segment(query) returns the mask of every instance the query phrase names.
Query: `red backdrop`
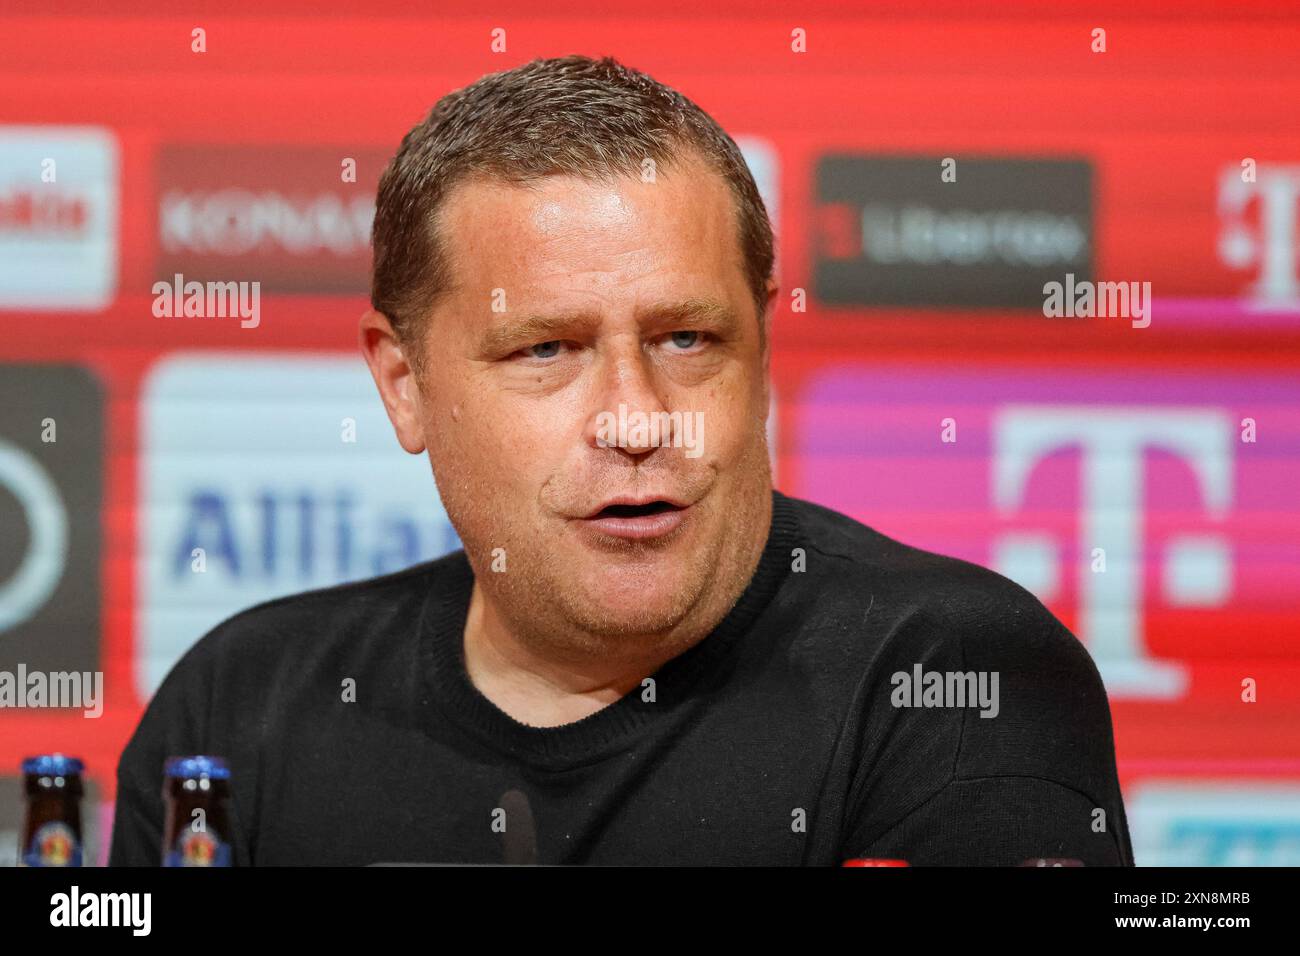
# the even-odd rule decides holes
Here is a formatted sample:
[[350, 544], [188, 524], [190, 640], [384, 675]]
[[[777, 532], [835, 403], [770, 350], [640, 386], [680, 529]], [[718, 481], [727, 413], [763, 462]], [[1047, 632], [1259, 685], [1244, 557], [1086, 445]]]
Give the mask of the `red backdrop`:
[[[0, 434], [67, 484], [71, 542], [57, 591], [0, 630], [4, 662], [103, 671], [105, 706], [96, 720], [70, 709], [0, 711], [0, 768], [54, 748], [84, 756], [101, 802], [112, 800], [114, 764], [160, 673], [206, 624], [263, 597], [432, 555], [456, 544], [435, 507], [398, 533], [392, 514], [419, 512], [415, 498], [360, 502], [344, 561], [340, 530], [304, 546], [308, 512], [365, 483], [366, 470], [325, 458], [270, 491], [240, 481], [293, 469], [242, 393], [262, 387], [255, 358], [272, 357], [324, 387], [321, 420], [373, 422], [374, 470], [397, 451], [382, 442], [378, 403], [355, 402], [356, 322], [365, 305], [367, 207], [384, 160], [441, 94], [543, 54], [610, 54], [683, 90], [742, 142], [775, 216], [783, 299], [773, 327], [777, 486], [842, 510], [902, 540], [999, 567], [1029, 585], [1091, 648], [1108, 683], [1138, 862], [1300, 862], [1300, 494], [1300, 124], [1300, 20], [1288, 6], [1180, 5], [981, 3], [842, 5], [808, 1], [787, 12], [757, 4], [548, 4], [545, 16], [509, 2], [489, 13], [404, 14], [396, 5], [271, 4], [229, 0], [181, 17], [125, 2], [107, 17], [93, 4], [10, 3], [0, 22], [0, 251], [0, 379], [8, 379], [11, 412]], [[907, 304], [879, 289], [847, 290], [822, 271], [835, 260], [866, 276], [858, 206], [826, 198], [827, 157], [858, 161], [854, 189], [887, 157], [929, 168], [954, 158], [958, 185], [978, 160], [1018, 203], [1016, 161], [1042, 164], [1044, 183], [1024, 185], [1021, 214], [1063, 196], [1062, 163], [1086, 170], [1081, 206], [1070, 213], [1086, 244], [1079, 271], [1099, 280], [1151, 283], [1151, 321], [1047, 319], [1035, 304], [927, 301], [953, 273], [921, 252]], [[157, 318], [152, 285], [174, 275], [262, 281], [261, 321]], [[0, 578], [18, 573], [39, 535], [18, 491], [0, 484], [0, 517], [11, 515]], [[213, 565], [201, 591], [179, 576], [191, 543], [207, 545]], [[298, 515], [293, 546], [266, 530], [273, 500]], [[51, 416], [74, 457], [54, 463], [36, 437]], [[978, 243], [969, 220], [946, 220], [925, 242]], [[40, 396], [69, 396], [68, 373], [91, 397], [52, 416]], [[1056, 430], [1030, 449], [1035, 414]], [[64, 159], [53, 183], [40, 179], [46, 156]], [[92, 555], [93, 571], [70, 571], [75, 555]], [[285, 429], [316, 414], [299, 402]], [[339, 175], [355, 159], [356, 182]]]

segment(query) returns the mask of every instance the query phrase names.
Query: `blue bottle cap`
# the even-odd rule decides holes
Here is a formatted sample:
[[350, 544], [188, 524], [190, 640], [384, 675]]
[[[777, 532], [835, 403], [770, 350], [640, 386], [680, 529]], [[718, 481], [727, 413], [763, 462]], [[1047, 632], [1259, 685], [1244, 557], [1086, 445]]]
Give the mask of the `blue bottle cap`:
[[165, 776], [170, 778], [193, 779], [207, 777], [213, 779], [230, 779], [230, 770], [224, 758], [204, 755], [180, 756], [168, 758], [165, 764]]
[[41, 755], [25, 758], [22, 762], [22, 773], [46, 776], [61, 776], [80, 775], [84, 769], [83, 761], [77, 758], [64, 755], [59, 753]]

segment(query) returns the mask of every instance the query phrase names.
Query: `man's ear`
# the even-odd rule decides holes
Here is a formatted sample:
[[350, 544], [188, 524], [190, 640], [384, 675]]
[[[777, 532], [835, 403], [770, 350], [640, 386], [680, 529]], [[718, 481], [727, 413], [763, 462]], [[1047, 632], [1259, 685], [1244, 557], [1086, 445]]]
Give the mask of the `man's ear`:
[[422, 398], [414, 371], [400, 342], [387, 317], [371, 308], [360, 319], [360, 341], [361, 349], [401, 446], [409, 453], [417, 454], [426, 450], [422, 427]]

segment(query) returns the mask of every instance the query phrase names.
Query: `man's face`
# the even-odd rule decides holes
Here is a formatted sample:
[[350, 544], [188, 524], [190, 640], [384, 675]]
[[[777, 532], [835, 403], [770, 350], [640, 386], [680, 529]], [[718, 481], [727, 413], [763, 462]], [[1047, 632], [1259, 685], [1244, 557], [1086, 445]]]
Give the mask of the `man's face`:
[[[439, 300], [422, 333], [427, 368], [419, 390], [420, 428], [445, 508], [466, 546], [479, 584], [500, 615], [521, 631], [575, 647], [586, 635], [667, 634], [709, 605], [708, 594], [736, 595], [745, 582], [755, 523], [766, 516], [771, 484], [766, 442], [767, 372], [754, 301], [742, 270], [734, 202], [723, 178], [693, 161], [646, 182], [634, 175], [604, 183], [554, 175], [523, 188], [491, 180], [459, 183], [444, 205], [439, 233], [450, 260], [452, 289]], [[620, 498], [634, 504], [664, 500], [681, 505], [601, 509]]]

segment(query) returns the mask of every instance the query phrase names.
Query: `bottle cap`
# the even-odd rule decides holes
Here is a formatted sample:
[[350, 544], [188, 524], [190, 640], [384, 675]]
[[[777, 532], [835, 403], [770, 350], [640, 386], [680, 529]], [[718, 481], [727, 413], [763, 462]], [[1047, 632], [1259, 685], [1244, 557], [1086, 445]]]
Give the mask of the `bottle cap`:
[[164, 770], [165, 776], [170, 778], [191, 779], [206, 778], [226, 780], [230, 778], [230, 770], [224, 758], [204, 755], [194, 755], [192, 756], [176, 756], [167, 759]]
[[46, 776], [63, 776], [78, 775], [82, 773], [84, 769], [83, 761], [78, 758], [67, 756], [60, 753], [52, 753], [25, 758], [22, 762], [22, 773]]

